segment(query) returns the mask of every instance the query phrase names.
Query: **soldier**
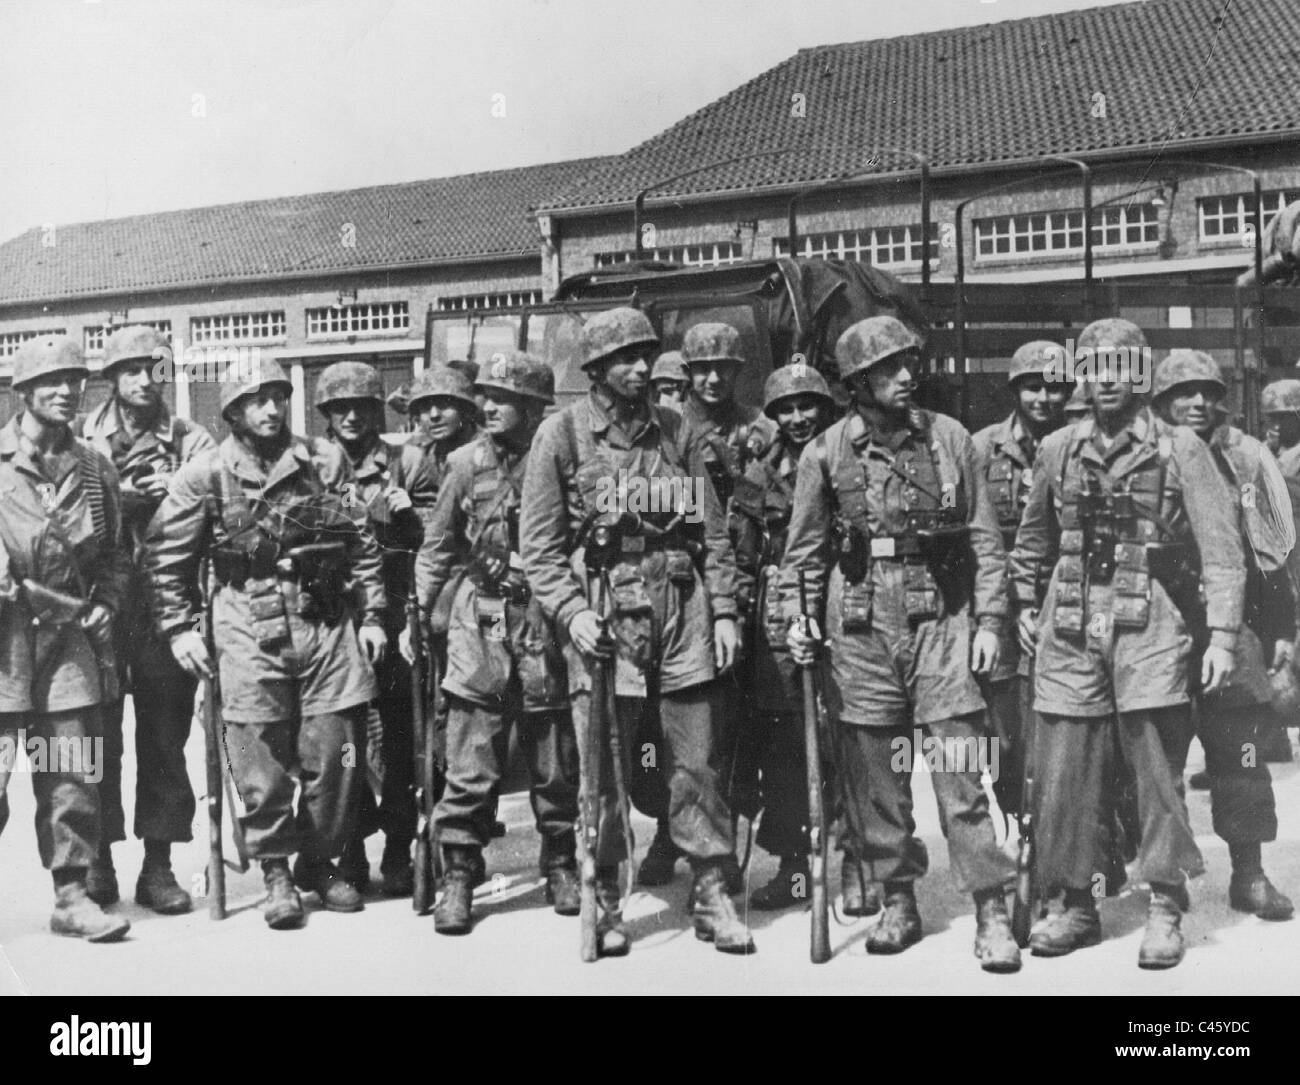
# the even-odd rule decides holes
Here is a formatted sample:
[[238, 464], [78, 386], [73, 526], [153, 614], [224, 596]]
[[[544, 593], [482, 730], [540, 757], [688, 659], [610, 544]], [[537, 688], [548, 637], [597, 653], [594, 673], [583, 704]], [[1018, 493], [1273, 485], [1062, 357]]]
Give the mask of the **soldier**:
[[652, 404], [680, 410], [691, 382], [690, 375], [680, 351], [665, 351], [655, 360], [650, 379]]
[[444, 857], [443, 893], [434, 910], [435, 929], [442, 934], [466, 934], [471, 928], [471, 892], [484, 878], [483, 850], [493, 835], [495, 802], [505, 765], [511, 724], [517, 723], [520, 745], [528, 760], [533, 808], [542, 839], [540, 865], [548, 900], [559, 915], [578, 915], [579, 899], [575, 847], [578, 765], [564, 660], [551, 624], [524, 578], [519, 552], [519, 500], [528, 452], [547, 405], [554, 404], [554, 377], [550, 368], [525, 353], [498, 354], [483, 368], [475, 389], [484, 395], [485, 432], [453, 454], [417, 564], [418, 594], [422, 612], [429, 613], [441, 592], [455, 579], [448, 643], [448, 665], [443, 687], [449, 702], [446, 787], [435, 814], [436, 835]]
[[[325, 440], [307, 441], [290, 433], [286, 420], [292, 385], [276, 361], [255, 357], [251, 371], [227, 373], [220, 408], [232, 431], [219, 447], [181, 466], [149, 529], [147, 565], [155, 581], [157, 622], [179, 664], [194, 677], [211, 677], [213, 665], [196, 622], [195, 603], [202, 559], [207, 556], [215, 587], [211, 611], [229, 759], [245, 810], [241, 820], [250, 857], [260, 860], [269, 894], [264, 919], [275, 930], [301, 926], [305, 914], [296, 886], [317, 893], [327, 910], [353, 913], [363, 907], [360, 895], [332, 864], [354, 832], [362, 783], [366, 707], [376, 694], [372, 665], [381, 664], [386, 644], [383, 620], [385, 601], [378, 545], [349, 518], [341, 498], [349, 467], [339, 448]], [[295, 775], [301, 787], [295, 816]], [[362, 611], [359, 629], [354, 625], [354, 608]], [[291, 879], [288, 857], [297, 854]]]
[[[1073, 383], [1046, 379], [1065, 354], [1060, 344], [1038, 339], [1018, 347], [1011, 360], [1008, 383], [1017, 400], [1011, 416], [973, 435], [977, 466], [986, 479], [1007, 553], [1012, 549], [1032, 477], [1032, 466], [1042, 439], [1064, 423], [1064, 406], [1073, 389]], [[1007, 622], [996, 668], [990, 675], [987, 693], [989, 722], [1001, 745], [1000, 770], [993, 786], [1000, 807], [1005, 815], [1020, 816], [1023, 767], [1022, 719], [1030, 710], [1029, 660], [1019, 652], [1014, 623]]]
[[[727, 891], [722, 864], [734, 854], [734, 829], [719, 787], [714, 720], [718, 674], [732, 668], [736, 654], [735, 567], [720, 504], [697, 455], [690, 459], [679, 414], [647, 404], [648, 360], [659, 341], [647, 317], [633, 308], [616, 308], [591, 317], [581, 334], [582, 364], [592, 382], [590, 395], [545, 420], [538, 430], [524, 480], [520, 531], [524, 568], [532, 589], [565, 644], [575, 724], [580, 746], [591, 715], [589, 660], [615, 656], [617, 702], [630, 734], [634, 711], [658, 711], [665, 737], [657, 751], [669, 778], [669, 821], [672, 844], [689, 856], [695, 876], [691, 907], [696, 936], [724, 952], [749, 953], [755, 946]], [[626, 856], [621, 813], [607, 772], [600, 802], [598, 896], [604, 910], [599, 923], [598, 951], [607, 957], [628, 951], [619, 908], [618, 865]], [[604, 638], [586, 563], [600, 560], [610, 565], [613, 646]], [[597, 520], [611, 535], [603, 552], [586, 545]]]
[[[1104, 779], [1115, 738], [1135, 779], [1141, 828], [1140, 876], [1152, 886], [1147, 922], [1138, 962], [1143, 969], [1175, 967], [1185, 953], [1180, 918], [1189, 903], [1184, 879], [1204, 869], [1178, 788], [1190, 730], [1188, 706], [1189, 614], [1197, 593], [1193, 562], [1199, 557], [1209, 633], [1200, 671], [1205, 696], [1218, 692], [1232, 672], [1246, 574], [1232, 503], [1207, 446], [1185, 427], [1171, 427], [1151, 413], [1139, 391], [1150, 355], [1142, 331], [1127, 320], [1103, 319], [1086, 326], [1078, 340], [1079, 350], [1089, 352], [1096, 372], [1087, 387], [1094, 414], [1048, 437], [1041, 446], [1012, 561], [1023, 649], [1036, 645], [1034, 709], [1040, 714], [1035, 776], [1040, 790], [1036, 835], [1040, 883], [1064, 888], [1063, 908], [1034, 926], [1030, 948], [1036, 956], [1058, 956], [1101, 941], [1094, 895], [1105, 860], [1101, 852]], [[1044, 600], [1037, 593], [1050, 572]]]
[[1273, 920], [1288, 919], [1293, 913], [1292, 902], [1272, 885], [1262, 868], [1261, 843], [1276, 840], [1277, 820], [1270, 771], [1258, 756], [1264, 719], [1271, 720], [1269, 671], [1291, 666], [1296, 629], [1295, 601], [1285, 563], [1293, 539], [1274, 525], [1292, 526], [1292, 513], [1284, 479], [1264, 445], [1226, 422], [1227, 387], [1213, 358], [1199, 351], [1175, 350], [1158, 365], [1153, 384], [1154, 407], [1169, 424], [1190, 426], [1207, 445], [1236, 503], [1239, 531], [1247, 564], [1244, 620], [1237, 642], [1235, 668], [1231, 682], [1215, 694], [1199, 695], [1197, 733], [1205, 750], [1214, 830], [1229, 845], [1232, 868], [1229, 896], [1231, 907]]
[[955, 874], [976, 901], [976, 957], [987, 972], [1016, 972], [1021, 963], [1003, 898], [1013, 867], [996, 842], [976, 751], [989, 740], [977, 677], [994, 669], [1007, 608], [1006, 562], [985, 477], [976, 468], [972, 439], [955, 420], [915, 407], [913, 396], [922, 340], [892, 315], [862, 319], [844, 332], [835, 348], [841, 378], [855, 401], [853, 411], [808, 445], [799, 460], [793, 510], [780, 582], [792, 658], [801, 666], [813, 665], [817, 640], [806, 634], [800, 618], [800, 576], [806, 576], [810, 606], [824, 598], [829, 648], [828, 708], [837, 728], [847, 814], [874, 881], [883, 882], [886, 908], [867, 938], [868, 953], [900, 953], [923, 937], [913, 884], [928, 868], [924, 845], [915, 837], [910, 785], [916, 737], [923, 728], [946, 754], [932, 777]]
[[1261, 394], [1261, 404], [1267, 427], [1266, 444], [1278, 459], [1283, 475], [1288, 477], [1300, 475], [1300, 380], [1284, 379], [1266, 385]]
[[40, 335], [23, 343], [13, 358], [12, 384], [23, 406], [0, 431], [0, 645], [0, 832], [8, 820], [7, 784], [21, 743], [31, 759], [39, 853], [54, 880], [56, 904], [50, 923], [54, 932], [104, 943], [121, 939], [131, 929], [127, 918], [105, 913], [86, 892], [87, 871], [100, 849], [100, 802], [94, 785], [101, 706], [117, 698], [110, 623], [123, 606], [131, 568], [120, 541], [121, 522], [116, 474], [110, 462], [71, 432], [88, 370], [78, 343], [63, 335]]
[[[103, 374], [112, 383], [112, 396], [82, 422], [82, 436], [114, 463], [121, 481], [122, 527], [133, 565], [130, 586], [114, 625], [116, 654], [135, 713], [136, 790], [134, 832], [144, 843], [144, 861], [135, 891], [136, 902], [164, 915], [189, 912], [192, 902], [171, 871], [170, 844], [191, 841], [195, 802], [183, 751], [190, 731], [197, 682], [176, 663], [154, 627], [149, 583], [143, 570], [147, 529], [177, 467], [216, 445], [209, 432], [200, 425], [171, 416], [161, 396], [161, 378], [171, 369], [172, 351], [165, 338], [151, 327], [136, 324], [116, 330], [104, 345]], [[102, 826], [100, 852], [88, 871], [87, 892], [102, 907], [116, 902], [120, 895], [109, 845], [126, 837], [121, 791], [123, 695], [103, 707], [105, 762], [100, 791]]]
[[[371, 535], [379, 545], [386, 598], [385, 633], [392, 644], [405, 629], [405, 601], [413, 589], [412, 566], [422, 535], [422, 524], [414, 499], [429, 508], [437, 488], [425, 471], [425, 451], [417, 445], [392, 446], [382, 438], [385, 399], [381, 374], [374, 367], [358, 361], [332, 363], [320, 374], [316, 395], [318, 409], [328, 421], [327, 437], [341, 448], [351, 467], [351, 481], [345, 488], [344, 506], [359, 514], [359, 527]], [[410, 851], [416, 826], [410, 665], [396, 652], [386, 652], [375, 672], [379, 690], [378, 710], [382, 728], [383, 787], [376, 818], [386, 837], [380, 869], [386, 895], [410, 896], [414, 880]], [[339, 862], [340, 874], [362, 893], [370, 881], [363, 834], [369, 819], [363, 814], [363, 824], [345, 848]], [[373, 798], [363, 794], [363, 807], [374, 818]]]
[[[801, 676], [789, 657], [776, 579], [785, 544], [793, 498], [795, 473], [801, 450], [831, 423], [835, 405], [823, 376], [808, 365], [796, 364], [773, 370], [764, 388], [764, 412], [780, 429], [769, 451], [750, 462], [735, 486], [733, 498], [736, 521], [738, 573], [748, 589], [744, 594], [752, 647], [741, 663], [746, 696], [746, 724], [760, 731], [755, 737], [760, 773], [762, 815], [757, 843], [779, 859], [779, 869], [771, 881], [750, 893], [749, 904], [762, 911], [781, 908], [806, 901], [809, 882], [808, 802]], [[863, 901], [852, 899], [855, 877], [846, 872], [846, 896], [853, 914], [862, 914]], [[851, 872], [857, 862], [847, 859], [843, 870]]]

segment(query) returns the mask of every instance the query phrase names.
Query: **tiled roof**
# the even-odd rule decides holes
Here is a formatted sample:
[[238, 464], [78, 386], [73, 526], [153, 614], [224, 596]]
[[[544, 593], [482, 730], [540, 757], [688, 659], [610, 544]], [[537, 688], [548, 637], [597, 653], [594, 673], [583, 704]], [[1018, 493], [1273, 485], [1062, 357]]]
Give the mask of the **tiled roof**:
[[[1294, 90], [1300, 71], [1300, 4], [1295, 0], [1152, 0], [895, 38], [808, 48], [595, 171], [545, 208], [557, 210], [627, 202], [643, 187], [703, 163], [766, 148], [788, 148], [790, 152], [709, 170], [656, 189], [651, 198], [789, 185], [861, 170], [871, 147], [905, 147], [926, 154], [936, 167], [983, 167], [1055, 153], [1115, 152], [1173, 141], [1274, 133], [1300, 128], [1300, 98]], [[912, 168], [898, 158], [881, 160], [881, 172]], [[795, 95], [805, 95], [806, 116], [796, 116]]]
[[308, 275], [406, 264], [421, 265], [458, 258], [540, 253], [540, 240], [530, 211], [606, 161], [599, 157], [343, 191], [246, 202], [55, 227], [53, 246], [46, 246], [44, 229], [33, 228], [0, 246], [0, 304], [216, 282], [227, 282], [300, 272]]

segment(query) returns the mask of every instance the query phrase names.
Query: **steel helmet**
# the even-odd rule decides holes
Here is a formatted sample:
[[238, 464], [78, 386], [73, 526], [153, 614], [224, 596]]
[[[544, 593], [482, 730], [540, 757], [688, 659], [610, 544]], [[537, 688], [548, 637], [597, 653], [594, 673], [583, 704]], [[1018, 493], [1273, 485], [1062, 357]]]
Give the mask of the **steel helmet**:
[[1027, 376], [1034, 376], [1046, 379], [1049, 372], [1061, 370], [1065, 352], [1062, 346], [1054, 342], [1046, 340], [1034, 340], [1021, 345], [1013, 354], [1008, 374], [1008, 384], [1013, 384], [1018, 380]]
[[1104, 318], [1092, 322], [1081, 331], [1076, 344], [1078, 349], [1105, 350], [1113, 350], [1122, 348], [1143, 349], [1149, 347], [1143, 331], [1133, 322], [1120, 318]]
[[628, 346], [641, 345], [654, 348], [658, 346], [659, 338], [647, 316], [639, 310], [628, 307], [618, 307], [594, 315], [582, 328], [580, 339], [582, 369], [589, 366]]
[[883, 314], [861, 320], [850, 326], [840, 337], [834, 350], [842, 380], [887, 358], [907, 350], [920, 350], [924, 342], [917, 334], [895, 317]]
[[376, 368], [366, 363], [354, 361], [341, 361], [329, 365], [320, 374], [316, 390], [316, 407], [323, 414], [327, 414], [328, 404], [346, 400], [369, 400], [384, 406], [385, 398], [382, 377]]
[[110, 335], [104, 347], [103, 372], [107, 375], [117, 365], [127, 361], [149, 360], [160, 361], [171, 361], [173, 352], [164, 335], [147, 325], [131, 325], [119, 328]]
[[11, 382], [12, 388], [20, 388], [46, 375], [61, 372], [75, 372], [82, 378], [88, 377], [89, 373], [81, 346], [72, 337], [59, 334], [47, 334], [34, 337], [22, 342], [14, 356]]
[[479, 376], [474, 386], [478, 390], [498, 389], [547, 404], [554, 404], [554, 373], [547, 364], [524, 352], [513, 351], [508, 352], [495, 352], [479, 369]]
[[444, 397], [458, 400], [471, 409], [477, 409], [477, 403], [474, 397], [472, 384], [465, 374], [447, 365], [436, 364], [425, 369], [417, 376], [412, 384], [407, 402], [409, 411], [414, 413], [421, 401], [437, 397]]
[[707, 322], [694, 325], [685, 334], [682, 346], [682, 356], [687, 365], [698, 362], [717, 361], [731, 361], [744, 364], [747, 360], [742, 347], [740, 332], [734, 326], [721, 322]]
[[1269, 384], [1262, 390], [1261, 403], [1263, 413], [1271, 413], [1293, 411], [1300, 411], [1300, 379], [1283, 379]]
[[241, 358], [230, 363], [223, 376], [223, 386], [220, 399], [220, 410], [222, 417], [228, 420], [228, 411], [244, 396], [256, 393], [264, 386], [280, 386], [287, 395], [292, 395], [293, 385], [278, 361], [257, 351], [251, 357], [251, 365]]
[[656, 360], [651, 372], [650, 381], [669, 380], [685, 382], [690, 381], [690, 374], [681, 351], [671, 350], [662, 353]]
[[1154, 397], [1158, 397], [1180, 385], [1195, 383], [1213, 383], [1226, 395], [1227, 386], [1223, 379], [1218, 365], [1212, 357], [1201, 351], [1180, 349], [1172, 351], [1157, 367], [1154, 375], [1152, 392]]
[[804, 363], [795, 363], [775, 369], [769, 376], [764, 387], [764, 413], [770, 417], [775, 418], [774, 406], [782, 399], [803, 394], [815, 395], [825, 401], [825, 406], [832, 408], [834, 401], [826, 381], [816, 369]]

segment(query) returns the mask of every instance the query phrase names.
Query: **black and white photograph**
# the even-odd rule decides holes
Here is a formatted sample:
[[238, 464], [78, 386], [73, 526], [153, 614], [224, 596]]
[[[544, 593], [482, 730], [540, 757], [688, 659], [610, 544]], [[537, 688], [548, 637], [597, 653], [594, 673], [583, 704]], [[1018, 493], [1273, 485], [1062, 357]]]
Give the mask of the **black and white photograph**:
[[[332, 996], [344, 1061], [348, 1030], [386, 1027], [379, 996], [849, 996], [891, 1030], [937, 998], [992, 1023], [1096, 1007], [1104, 1015], [1063, 1041], [1077, 1064], [1247, 1061], [1285, 1040], [1260, 1014], [1300, 991], [1300, 654], [1300, 4], [1293, 0], [662, 0], [0, 0], [0, 995], [41, 996], [23, 1043], [40, 1056], [99, 1056], [159, 1068], [197, 1042], [181, 996]], [[629, 1033], [625, 1053], [666, 1057], [669, 1031]], [[404, 1007], [437, 1029], [438, 1002]]]

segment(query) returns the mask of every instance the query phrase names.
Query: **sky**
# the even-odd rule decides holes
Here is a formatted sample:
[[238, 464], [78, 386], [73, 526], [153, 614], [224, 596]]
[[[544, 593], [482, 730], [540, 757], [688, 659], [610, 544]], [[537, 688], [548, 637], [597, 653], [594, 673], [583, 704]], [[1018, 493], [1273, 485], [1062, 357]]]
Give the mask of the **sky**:
[[43, 223], [61, 224], [244, 200], [382, 184], [625, 151], [805, 47], [914, 33], [1098, 6], [1105, 0], [513, 0], [0, 0], [0, 35], [6, 59], [0, 67], [0, 241]]

